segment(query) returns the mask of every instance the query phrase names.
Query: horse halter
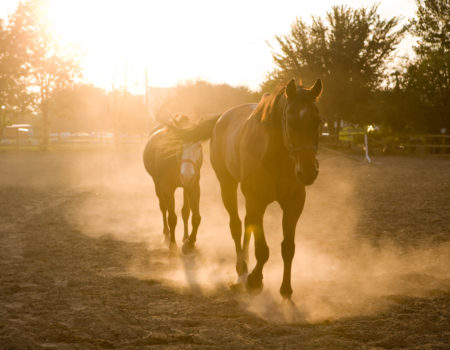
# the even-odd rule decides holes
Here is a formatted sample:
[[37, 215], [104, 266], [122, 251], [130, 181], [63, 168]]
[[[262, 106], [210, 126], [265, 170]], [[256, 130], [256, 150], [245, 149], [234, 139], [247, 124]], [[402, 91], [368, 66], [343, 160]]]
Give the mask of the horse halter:
[[286, 147], [288, 151], [291, 156], [298, 152], [305, 151], [311, 151], [318, 152], [318, 137], [314, 144], [304, 144], [296, 145], [293, 143], [288, 131], [287, 105], [286, 102], [283, 109], [282, 120], [282, 124], [281, 129], [282, 127], [283, 140]]
[[199, 162], [190, 158], [183, 158], [183, 154], [186, 148], [184, 147], [189, 147], [193, 145], [184, 145], [181, 151], [178, 156], [178, 161], [180, 165], [180, 166], [184, 163], [192, 164], [196, 169], [199, 168]]
[[191, 159], [180, 159], [180, 165], [184, 163], [189, 163], [193, 165], [194, 167], [198, 167], [197, 166], [196, 162]]

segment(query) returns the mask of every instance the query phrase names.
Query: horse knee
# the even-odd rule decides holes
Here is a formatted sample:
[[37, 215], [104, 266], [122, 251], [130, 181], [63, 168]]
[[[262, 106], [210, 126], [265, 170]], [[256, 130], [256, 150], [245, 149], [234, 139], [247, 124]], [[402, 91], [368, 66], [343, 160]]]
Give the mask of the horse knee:
[[293, 261], [291, 260], [293, 259], [295, 252], [295, 244], [292, 242], [287, 242], [283, 241], [281, 245], [282, 256], [283, 260]]
[[177, 222], [177, 216], [173, 213], [169, 213], [168, 218], [168, 223], [170, 228], [174, 228], [176, 226]]
[[190, 210], [188, 206], [183, 206], [182, 211], [182, 216], [183, 220], [188, 220], [190, 214]]

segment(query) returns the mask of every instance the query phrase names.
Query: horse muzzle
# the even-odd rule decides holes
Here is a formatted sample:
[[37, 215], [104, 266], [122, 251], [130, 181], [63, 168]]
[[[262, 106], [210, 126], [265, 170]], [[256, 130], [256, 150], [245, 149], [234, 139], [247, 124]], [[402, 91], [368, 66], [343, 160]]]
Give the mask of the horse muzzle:
[[306, 186], [312, 185], [316, 179], [318, 175], [319, 171], [318, 161], [316, 159], [313, 164], [309, 166], [303, 166], [298, 162], [296, 163], [295, 168], [295, 174], [298, 180]]
[[180, 181], [182, 186], [184, 187], [188, 187], [192, 185], [193, 184], [196, 177], [196, 173], [194, 165], [190, 163], [185, 162], [187, 163], [182, 163], [182, 165], [180, 171]]

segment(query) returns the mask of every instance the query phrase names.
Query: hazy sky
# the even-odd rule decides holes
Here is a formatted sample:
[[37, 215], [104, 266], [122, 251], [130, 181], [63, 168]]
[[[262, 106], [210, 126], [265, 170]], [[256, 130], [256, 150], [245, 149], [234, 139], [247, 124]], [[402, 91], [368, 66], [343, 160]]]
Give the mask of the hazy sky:
[[[83, 64], [85, 78], [97, 85], [106, 88], [123, 85], [127, 70], [128, 87], [135, 92], [144, 91], [144, 70], [148, 67], [149, 85], [154, 86], [169, 86], [187, 80], [203, 79], [216, 83], [227, 83], [233, 85], [246, 85], [255, 90], [273, 67], [271, 52], [267, 42], [274, 43], [275, 34], [287, 34], [296, 16], [310, 22], [311, 15], [322, 16], [334, 5], [345, 4], [352, 7], [371, 6], [375, 1], [349, 0], [315, 0], [311, 1], [293, 0], [229, 0], [225, 1], [205, 0], [50, 0], [49, 18], [62, 42], [78, 45], [85, 53]], [[413, 16], [416, 9], [415, 0], [380, 0], [379, 12], [383, 17], [402, 16], [404, 21]], [[4, 17], [16, 8], [18, 0], [0, 0], [0, 16]], [[409, 44], [404, 43], [400, 52], [406, 52]]]

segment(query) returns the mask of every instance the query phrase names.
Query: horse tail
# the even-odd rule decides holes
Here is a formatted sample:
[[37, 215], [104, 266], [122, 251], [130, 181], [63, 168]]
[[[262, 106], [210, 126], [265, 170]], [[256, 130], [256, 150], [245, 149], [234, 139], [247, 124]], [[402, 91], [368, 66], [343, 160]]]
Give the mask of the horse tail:
[[211, 136], [214, 128], [218, 119], [219, 119], [221, 115], [217, 115], [213, 117], [202, 121], [195, 126], [191, 128], [187, 129], [181, 129], [176, 130], [177, 135], [185, 142], [197, 142], [204, 141], [208, 140]]

